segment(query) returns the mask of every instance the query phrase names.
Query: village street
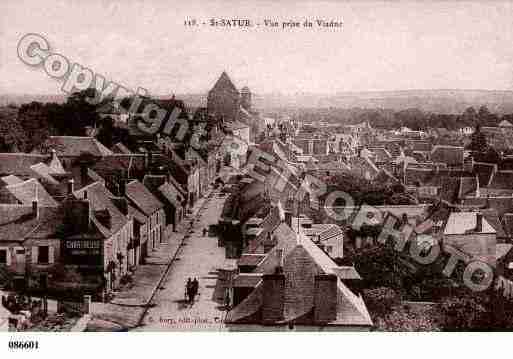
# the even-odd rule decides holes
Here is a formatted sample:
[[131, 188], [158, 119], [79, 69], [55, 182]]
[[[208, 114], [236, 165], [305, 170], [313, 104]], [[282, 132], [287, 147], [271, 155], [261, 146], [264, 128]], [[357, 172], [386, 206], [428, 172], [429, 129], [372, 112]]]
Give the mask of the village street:
[[[184, 245], [180, 248], [175, 259], [171, 265], [169, 272], [155, 296], [150, 307], [137, 331], [166, 331], [223, 330], [222, 322], [226, 313], [224, 309], [224, 293], [225, 283], [219, 276], [219, 269], [234, 265], [234, 261], [225, 259], [225, 249], [218, 246], [218, 238], [214, 234], [203, 236], [203, 229], [216, 224], [223, 207], [225, 197], [215, 191], [207, 198], [194, 223], [190, 237], [185, 239]], [[199, 294], [192, 305], [185, 300], [185, 285], [188, 278], [197, 278], [199, 282]]]

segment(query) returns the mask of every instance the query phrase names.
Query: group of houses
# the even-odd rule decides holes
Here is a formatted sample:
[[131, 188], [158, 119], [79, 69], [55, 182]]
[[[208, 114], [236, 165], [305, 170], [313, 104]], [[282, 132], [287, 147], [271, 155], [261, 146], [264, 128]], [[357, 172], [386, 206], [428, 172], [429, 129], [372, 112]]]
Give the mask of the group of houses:
[[[339, 140], [337, 145], [330, 145], [330, 141], [321, 128], [317, 131], [299, 132], [299, 136], [277, 136], [266, 141], [281, 149], [280, 153], [297, 172], [310, 175], [328, 184], [337, 175], [346, 173], [370, 182], [403, 188], [402, 199], [408, 199], [408, 203], [386, 204], [374, 206], [383, 214], [375, 225], [381, 225], [387, 214], [391, 214], [400, 219], [406, 216], [411, 223], [417, 225], [430, 216], [436, 217], [434, 235], [439, 241], [454, 244], [451, 235], [457, 232], [460, 237], [456, 243], [458, 248], [471, 251], [475, 256], [486, 256], [493, 265], [497, 262], [509, 264], [507, 260], [513, 241], [513, 229], [510, 222], [513, 217], [513, 166], [507, 153], [501, 154], [498, 162], [481, 162], [474, 159], [473, 154], [460, 144], [448, 145], [437, 141], [437, 136], [412, 136], [409, 130], [387, 131], [374, 129], [366, 123], [349, 126], [347, 130], [332, 135], [333, 139], [343, 139], [349, 135], [350, 141]], [[503, 135], [511, 126], [504, 120], [497, 128]], [[487, 233], [478, 241], [475, 234]], [[339, 225], [346, 226], [346, 222], [338, 221]], [[266, 149], [274, 147], [266, 145]]]
[[[478, 162], [460, 143], [449, 145], [427, 132], [402, 129], [395, 131], [376, 130], [365, 122], [360, 124], [329, 129], [330, 133], [322, 126], [315, 131], [303, 131], [294, 123], [278, 123], [273, 131], [268, 131], [264, 140], [250, 147], [249, 151], [265, 151], [278, 161], [264, 163], [267, 170], [263, 181], [251, 175], [252, 164], [229, 187], [231, 194], [225, 204], [219, 223], [226, 236], [227, 253], [237, 260], [237, 268], [233, 271], [229, 288], [231, 308], [226, 318], [228, 324], [249, 329], [267, 326], [284, 330], [306, 328], [315, 330], [346, 327], [365, 329], [373, 325], [359, 292], [360, 275], [344, 258], [344, 246], [352, 246], [355, 251], [378, 245], [379, 230], [351, 240], [347, 233], [354, 221], [381, 229], [391, 215], [400, 224], [408, 224], [420, 231], [415, 238], [457, 249], [474, 259], [488, 263], [497, 273], [511, 278], [513, 274], [513, 169], [506, 154], [499, 163]], [[373, 205], [367, 216], [358, 216], [365, 204], [343, 209], [352, 214], [342, 219], [317, 215], [328, 205], [312, 191], [298, 198], [297, 193], [306, 188], [303, 183], [310, 176], [329, 184], [336, 175], [345, 173], [372, 182], [400, 187], [408, 203]], [[407, 267], [414, 272], [419, 268], [408, 262]], [[502, 122], [500, 133], [507, 131], [508, 125]]]
[[170, 131], [160, 131], [155, 134], [141, 132], [137, 123], [143, 114], [130, 113], [114, 103], [98, 109], [100, 121], [107, 121], [127, 131], [130, 138], [129, 144], [117, 143], [108, 148], [94, 138], [94, 131], [83, 137], [71, 136], [51, 136], [31, 153], [0, 153], [0, 283], [13, 289], [58, 296], [85, 293], [105, 299], [167, 240], [169, 231], [175, 231], [199, 198], [205, 196], [216, 179], [223, 165], [241, 167], [245, 161], [252, 127], [258, 130], [260, 116], [251, 106], [251, 93], [247, 87], [239, 91], [224, 72], [209, 93], [207, 106], [197, 108], [191, 113], [182, 101], [173, 98], [166, 100], [150, 100], [170, 112], [180, 108], [179, 120], [187, 123], [185, 134], [177, 135], [178, 126], [170, 121]]
[[58, 294], [72, 289], [100, 295], [107, 295], [120, 284], [123, 278], [131, 273], [166, 240], [165, 232], [179, 224], [191, 204], [187, 199], [187, 188], [169, 174], [152, 174], [148, 154], [132, 153], [120, 144], [109, 150], [92, 137], [51, 137], [46, 141], [51, 153], [0, 153], [0, 271], [3, 281], [16, 289]]

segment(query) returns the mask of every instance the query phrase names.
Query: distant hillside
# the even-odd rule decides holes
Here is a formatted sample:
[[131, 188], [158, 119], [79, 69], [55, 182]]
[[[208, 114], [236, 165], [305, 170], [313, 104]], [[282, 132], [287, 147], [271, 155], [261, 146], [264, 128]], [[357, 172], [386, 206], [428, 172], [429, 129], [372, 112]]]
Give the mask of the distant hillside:
[[[253, 94], [254, 107], [263, 110], [269, 110], [279, 108], [327, 108], [331, 107], [342, 108], [379, 108], [395, 110], [402, 110], [412, 108], [417, 108], [427, 112], [457, 114], [461, 113], [470, 106], [477, 108], [485, 104], [490, 111], [500, 114], [513, 113], [513, 91], [458, 90], [409, 90], [407, 91], [358, 92], [343, 92], [332, 95], [301, 93], [293, 95], [277, 94]], [[196, 94], [176, 95], [185, 101], [188, 105], [193, 107], [206, 105], [206, 95]]]
[[401, 110], [415, 108], [428, 112], [453, 114], [461, 113], [470, 106], [477, 107], [485, 104], [491, 112], [495, 112], [500, 114], [513, 112], [513, 91], [491, 91], [469, 90], [419, 90], [417, 91], [358, 92], [348, 92], [331, 95], [304, 94], [290, 95], [271, 95], [255, 96], [255, 105], [262, 109], [285, 107], [325, 108], [329, 107], [346, 108], [379, 108], [395, 110]]
[[5, 106], [10, 104], [19, 105], [25, 103], [29, 103], [35, 101], [43, 103], [51, 102], [56, 103], [63, 103], [66, 101], [67, 95], [29, 95], [7, 94], [0, 94], [0, 106]]
[[[330, 107], [345, 108], [384, 108], [394, 110], [400, 110], [415, 108], [428, 112], [456, 114], [461, 113], [468, 107], [472, 106], [476, 108], [482, 105], [486, 105], [490, 111], [498, 114], [513, 113], [513, 91], [461, 90], [408, 90], [404, 91], [345, 92], [334, 94], [323, 94], [301, 93], [292, 95], [275, 93], [271, 94], [253, 94], [254, 107], [263, 110], [269, 110], [279, 108], [326, 108]], [[34, 101], [64, 103], [66, 95], [0, 95], [0, 105], [5, 105], [10, 103], [19, 104]], [[187, 105], [191, 107], [206, 106], [207, 93], [203, 94], [176, 94], [177, 98], [184, 100]]]

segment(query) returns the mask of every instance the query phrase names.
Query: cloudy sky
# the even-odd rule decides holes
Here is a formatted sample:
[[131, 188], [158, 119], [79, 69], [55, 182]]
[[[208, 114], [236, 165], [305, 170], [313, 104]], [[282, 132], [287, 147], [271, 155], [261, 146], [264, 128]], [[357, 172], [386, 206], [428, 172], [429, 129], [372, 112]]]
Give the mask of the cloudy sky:
[[[78, 1], [46, 0], [1, 0], [0, 19], [0, 93], [57, 94], [61, 84], [47, 76], [41, 68], [30, 68], [17, 58], [17, 43], [23, 35], [30, 32], [45, 35], [52, 49], [110, 79], [131, 88], [144, 87], [154, 94], [206, 92], [224, 69], [239, 87], [247, 85], [254, 91], [291, 93], [302, 92], [332, 93], [339, 91], [350, 91], [453, 88], [513, 90], [513, 1], [499, 2], [487, 0], [469, 2], [429, 1], [412, 2], [404, 1], [313, 2], [307, 1], [283, 1], [278, 4], [262, 1], [213, 0], [205, 1], [136, 0], [110, 1], [100, 0]], [[343, 20], [343, 29], [270, 29], [263, 27], [248, 29], [229, 29], [200, 26], [192, 29], [184, 26], [184, 20], [189, 17], [208, 22], [210, 18], [246, 18], [262, 24], [265, 19], [280, 21], [312, 19]]]

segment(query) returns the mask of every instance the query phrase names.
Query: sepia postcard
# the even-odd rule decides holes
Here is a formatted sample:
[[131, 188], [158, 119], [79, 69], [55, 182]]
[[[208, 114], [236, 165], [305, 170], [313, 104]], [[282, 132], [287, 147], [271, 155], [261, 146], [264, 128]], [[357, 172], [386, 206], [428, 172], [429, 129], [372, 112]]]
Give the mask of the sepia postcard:
[[0, 331], [7, 333], [9, 351], [37, 350], [42, 343], [23, 335], [41, 332], [133, 332], [215, 332], [505, 332], [513, 330], [513, 1], [291, 1], [45, 0], [3, 0], [0, 6]]

